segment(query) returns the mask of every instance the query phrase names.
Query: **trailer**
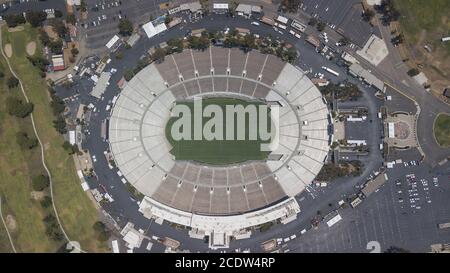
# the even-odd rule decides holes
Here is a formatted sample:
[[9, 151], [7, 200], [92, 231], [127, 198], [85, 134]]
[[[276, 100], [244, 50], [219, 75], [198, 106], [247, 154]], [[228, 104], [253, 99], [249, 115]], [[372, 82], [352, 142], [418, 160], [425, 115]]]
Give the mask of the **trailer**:
[[331, 74], [332, 74], [337, 77], [339, 77], [340, 74], [337, 72], [327, 67], [323, 66], [322, 69], [330, 73]]

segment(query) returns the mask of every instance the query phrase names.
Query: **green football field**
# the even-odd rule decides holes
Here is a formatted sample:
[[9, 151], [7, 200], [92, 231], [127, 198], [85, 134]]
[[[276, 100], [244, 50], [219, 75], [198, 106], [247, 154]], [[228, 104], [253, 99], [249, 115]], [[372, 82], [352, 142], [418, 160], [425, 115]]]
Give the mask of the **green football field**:
[[[175, 141], [171, 135], [171, 127], [178, 118], [171, 118], [167, 124], [166, 129], [166, 137], [173, 147], [171, 153], [175, 156], [176, 160], [191, 160], [212, 165], [224, 165], [242, 162], [250, 160], [263, 160], [267, 158], [269, 152], [262, 152], [260, 146], [263, 142], [258, 135], [257, 140], [250, 141], [248, 137], [248, 116], [246, 116], [245, 128], [246, 134], [245, 140], [214, 140], [210, 141], [206, 140], [187, 140]], [[203, 109], [207, 106], [213, 104], [220, 106], [224, 111], [226, 105], [242, 105], [245, 107], [250, 104], [259, 105], [263, 103], [257, 102], [251, 102], [229, 98], [211, 98], [207, 99], [203, 99]], [[187, 105], [192, 111], [194, 102], [183, 102], [177, 104], [182, 104]], [[210, 118], [203, 118], [204, 125]], [[237, 130], [237, 125], [235, 121], [235, 135]], [[267, 122], [270, 123], [270, 115]], [[224, 123], [224, 134], [226, 126]], [[193, 127], [193, 119], [192, 121], [192, 129]]]

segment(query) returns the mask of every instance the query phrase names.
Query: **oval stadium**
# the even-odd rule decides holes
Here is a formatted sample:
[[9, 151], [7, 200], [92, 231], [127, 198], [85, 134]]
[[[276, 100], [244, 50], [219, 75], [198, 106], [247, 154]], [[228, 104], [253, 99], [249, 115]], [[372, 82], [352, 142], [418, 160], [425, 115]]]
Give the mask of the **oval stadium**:
[[[133, 77], [122, 90], [113, 108], [109, 124], [109, 136], [110, 146], [116, 165], [127, 181], [146, 197], [140, 204], [140, 212], [158, 222], [167, 221], [189, 227], [191, 236], [201, 238], [206, 235], [210, 236], [209, 246], [218, 248], [227, 245], [230, 237], [245, 238], [249, 235], [248, 228], [278, 219], [283, 223], [295, 218], [300, 208], [294, 197], [306, 189], [313, 181], [327, 158], [330, 142], [329, 126], [331, 121], [326, 104], [319, 91], [302, 70], [271, 55], [263, 54], [255, 50], [247, 52], [234, 48], [211, 47], [204, 51], [185, 50], [181, 53], [166, 56], [162, 62], [150, 64]], [[271, 120], [271, 125], [277, 124], [278, 132], [278, 142], [276, 148], [268, 152], [259, 150], [262, 140], [217, 140], [209, 142], [205, 140], [177, 141], [171, 138], [168, 124], [172, 124], [175, 118], [172, 111], [174, 106], [183, 104], [190, 108], [200, 98], [204, 105], [214, 104], [224, 108], [230, 105], [258, 105], [276, 106], [278, 110], [278, 121]], [[245, 129], [250, 128], [247, 121]]]

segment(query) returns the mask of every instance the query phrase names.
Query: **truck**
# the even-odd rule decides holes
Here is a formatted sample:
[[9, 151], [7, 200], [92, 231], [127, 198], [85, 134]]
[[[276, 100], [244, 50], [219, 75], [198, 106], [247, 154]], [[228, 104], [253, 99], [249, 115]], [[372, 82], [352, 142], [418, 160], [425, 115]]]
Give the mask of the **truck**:
[[450, 228], [450, 222], [446, 223], [442, 223], [438, 225], [438, 228], [441, 229], [446, 229]]

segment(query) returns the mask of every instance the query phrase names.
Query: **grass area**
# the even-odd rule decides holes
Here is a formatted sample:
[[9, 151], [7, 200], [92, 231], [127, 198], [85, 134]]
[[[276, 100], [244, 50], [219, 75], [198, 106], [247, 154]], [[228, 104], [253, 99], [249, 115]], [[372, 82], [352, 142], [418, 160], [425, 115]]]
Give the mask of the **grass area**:
[[[0, 58], [0, 69], [5, 75], [3, 79], [0, 79], [0, 191], [3, 201], [2, 208], [3, 216], [12, 215], [15, 219], [17, 228], [10, 231], [16, 247], [19, 252], [54, 252], [58, 248], [58, 244], [50, 240], [45, 233], [45, 227], [42, 220], [47, 213], [41, 207], [38, 201], [32, 199], [30, 194], [32, 190], [30, 183], [31, 176], [43, 172], [42, 166], [39, 162], [39, 153], [37, 149], [31, 150], [22, 150], [16, 142], [16, 133], [22, 131], [32, 135], [31, 118], [20, 119], [13, 117], [6, 113], [6, 107], [5, 102], [6, 98], [12, 96], [22, 98], [19, 89], [9, 90], [6, 85], [6, 79], [11, 76], [2, 55]], [[0, 251], [7, 251], [6, 249], [10, 248], [6, 232], [3, 226], [0, 229]]]
[[437, 118], [434, 125], [434, 133], [437, 141], [440, 146], [445, 147], [450, 147], [450, 115], [444, 114], [439, 114]]
[[[59, 135], [53, 127], [53, 122], [54, 118], [52, 110], [49, 106], [49, 96], [45, 80], [40, 77], [37, 68], [33, 67], [26, 57], [25, 47], [28, 42], [33, 40], [38, 42], [37, 36], [37, 31], [26, 24], [24, 31], [11, 33], [7, 31], [6, 27], [2, 28], [3, 44], [10, 43], [14, 49], [14, 53], [10, 61], [13, 68], [20, 76], [29, 98], [34, 105], [34, 113], [37, 129], [43, 143], [45, 151], [46, 161], [54, 180], [54, 191], [55, 201], [59, 214], [60, 218], [67, 233], [71, 240], [79, 241], [83, 249], [89, 251], [102, 251], [106, 246], [97, 242], [95, 232], [92, 227], [94, 223], [98, 220], [98, 212], [91, 201], [81, 188], [73, 160], [62, 147], [64, 141], [61, 135]], [[36, 53], [42, 52], [40, 43], [38, 43]], [[11, 166], [21, 166], [18, 162], [19, 165], [14, 164]]]
[[8, 239], [6, 231], [3, 224], [1, 222], [0, 224], [0, 253], [12, 253], [13, 251], [10, 245], [9, 239]]
[[[248, 115], [246, 115], [245, 140], [215, 140], [210, 141], [206, 140], [187, 140], [175, 141], [171, 135], [171, 127], [178, 118], [173, 118], [168, 121], [166, 128], [166, 136], [173, 147], [171, 153], [175, 156], [177, 160], [192, 160], [213, 165], [223, 165], [241, 162], [249, 160], [263, 160], [267, 158], [269, 152], [262, 152], [260, 146], [262, 142], [258, 133], [257, 140], [249, 140], [248, 119]], [[222, 98], [203, 99], [203, 109], [209, 105], [217, 105], [221, 107], [225, 117], [225, 109], [226, 105], [241, 105], [245, 107], [249, 105], [258, 105], [263, 104], [258, 102], [250, 102], [236, 99]], [[188, 106], [193, 112], [194, 102], [183, 102], [182, 104]], [[205, 125], [210, 118], [203, 117], [203, 125]], [[235, 139], [237, 134], [237, 122], [234, 122], [235, 126]], [[223, 132], [226, 133], [226, 121], [223, 126]], [[191, 128], [193, 128], [194, 118], [192, 116]], [[193, 129], [190, 137], [193, 139]], [[267, 121], [270, 122], [270, 117]]]
[[445, 47], [450, 55], [450, 44], [443, 45], [439, 39], [446, 35], [450, 35], [450, 1], [446, 0], [434, 0], [431, 2], [426, 3], [420, 0], [396, 0], [395, 3], [402, 15], [400, 21], [403, 30], [412, 43], [417, 43], [423, 29], [427, 32], [427, 37], [432, 37], [436, 39], [433, 44]]

